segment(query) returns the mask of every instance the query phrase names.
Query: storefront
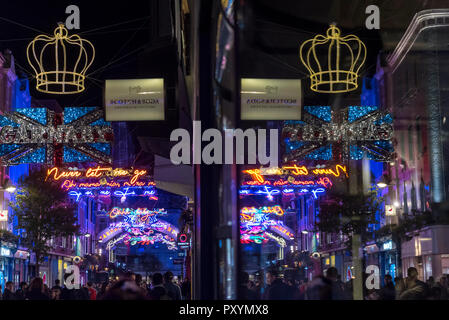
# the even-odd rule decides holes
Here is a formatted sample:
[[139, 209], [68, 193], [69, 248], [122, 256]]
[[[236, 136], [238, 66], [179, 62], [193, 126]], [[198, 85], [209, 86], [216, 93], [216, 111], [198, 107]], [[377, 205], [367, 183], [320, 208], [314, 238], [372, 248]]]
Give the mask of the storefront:
[[397, 261], [398, 257], [395, 243], [391, 240], [387, 240], [381, 244], [379, 251], [380, 278], [381, 284], [384, 284], [384, 275], [390, 275], [393, 280], [399, 275], [397, 268]]
[[13, 248], [10, 247], [3, 244], [0, 248], [0, 284], [3, 288], [5, 287], [5, 283], [9, 281], [14, 281], [14, 259]]
[[15, 252], [14, 257], [14, 265], [15, 263], [14, 272], [14, 283], [17, 289], [18, 285], [19, 287], [20, 282], [27, 281], [28, 273], [28, 260], [30, 253], [24, 250], [19, 249]]
[[402, 246], [402, 271], [405, 277], [407, 274], [407, 269], [410, 267], [415, 267], [418, 271], [420, 281], [427, 281], [431, 275], [437, 282], [443, 274], [447, 274], [449, 271], [449, 226], [439, 225], [422, 228], [422, 230], [416, 233], [411, 240], [403, 243]]

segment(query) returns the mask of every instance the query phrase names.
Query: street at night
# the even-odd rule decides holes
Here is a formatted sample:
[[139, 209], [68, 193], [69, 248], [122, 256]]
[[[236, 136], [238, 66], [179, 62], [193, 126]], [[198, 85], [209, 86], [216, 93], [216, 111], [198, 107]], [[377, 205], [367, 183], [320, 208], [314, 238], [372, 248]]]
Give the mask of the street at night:
[[356, 300], [399, 301], [449, 300], [449, 106], [448, 84], [449, 74], [449, 0], [307, 0], [144, 0], [123, 2], [74, 0], [54, 2], [2, 1], [0, 23], [0, 306], [8, 310], [8, 301], [32, 302], [137, 300], [182, 319], [245, 317], [271, 318], [303, 303], [305, 309], [318, 310], [310, 301], [339, 301], [346, 306]]

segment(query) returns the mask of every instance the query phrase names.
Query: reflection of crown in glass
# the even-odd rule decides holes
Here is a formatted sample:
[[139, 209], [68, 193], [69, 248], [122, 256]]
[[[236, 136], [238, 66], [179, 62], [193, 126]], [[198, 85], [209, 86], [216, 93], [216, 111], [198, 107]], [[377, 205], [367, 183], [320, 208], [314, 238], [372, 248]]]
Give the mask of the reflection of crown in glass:
[[82, 38], [78, 35], [68, 36], [68, 31], [62, 23], [60, 23], [54, 32], [54, 36], [50, 37], [46, 35], [39, 35], [30, 42], [27, 48], [27, 57], [29, 62], [35, 73], [37, 82], [36, 89], [42, 92], [56, 94], [69, 94], [82, 92], [85, 88], [84, 83], [85, 77], [85, 73], [92, 63], [95, 56], [95, 50], [91, 42]]
[[[366, 58], [366, 48], [363, 42], [355, 35], [350, 35], [343, 37], [340, 36], [341, 32], [335, 25], [331, 25], [327, 31], [326, 36], [318, 35], [313, 38], [306, 41], [300, 46], [300, 57], [302, 62], [309, 71], [311, 80], [311, 90], [324, 93], [335, 93], [351, 91], [357, 89], [358, 72], [364, 63]], [[324, 52], [327, 57], [326, 62], [322, 65], [318, 59]]]

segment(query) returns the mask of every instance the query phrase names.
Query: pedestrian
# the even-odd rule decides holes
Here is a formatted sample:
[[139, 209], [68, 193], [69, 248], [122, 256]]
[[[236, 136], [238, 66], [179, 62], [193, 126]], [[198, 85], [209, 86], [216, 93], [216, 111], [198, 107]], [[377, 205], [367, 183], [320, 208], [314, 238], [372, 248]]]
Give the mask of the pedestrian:
[[344, 285], [340, 278], [338, 276], [338, 271], [335, 267], [331, 267], [327, 269], [326, 274], [326, 278], [330, 281], [331, 285], [331, 300], [345, 300], [345, 290]]
[[299, 300], [300, 296], [299, 289], [296, 285], [295, 280], [289, 277], [289, 278], [286, 279], [285, 284], [287, 284], [288, 288], [288, 295], [290, 300]]
[[255, 278], [255, 286], [254, 290], [256, 294], [256, 300], [261, 300], [264, 294], [265, 290], [264, 283], [262, 277], [259, 273], [256, 273]]
[[191, 298], [191, 288], [190, 281], [188, 277], [187, 277], [185, 278], [184, 278], [182, 283], [181, 286], [181, 291], [183, 300], [190, 300]]
[[39, 277], [36, 277], [31, 281], [29, 289], [27, 293], [26, 294], [26, 300], [50, 300], [49, 296], [44, 293], [44, 286], [43, 279]]
[[418, 272], [416, 268], [410, 267], [407, 271], [407, 277], [405, 282], [405, 286], [403, 290], [399, 295], [399, 300], [425, 300], [428, 296], [428, 292], [427, 285], [423, 282], [418, 279]]
[[307, 288], [305, 296], [306, 300], [331, 300], [332, 296], [331, 284], [330, 280], [325, 277], [321, 275], [317, 275], [307, 284]]
[[439, 281], [435, 286], [439, 287], [441, 292], [441, 300], [447, 300], [449, 296], [449, 292], [448, 283], [447, 277], [443, 275], [444, 276], [441, 276]]
[[437, 286], [433, 286], [430, 290], [430, 295], [428, 299], [431, 300], [443, 300], [442, 297], [442, 292], [441, 287]]
[[142, 294], [146, 296], [148, 292], [146, 283], [144, 281], [143, 283], [143, 278], [141, 274], [136, 274], [135, 279], [136, 285], [142, 290]]
[[306, 296], [307, 284], [307, 279], [303, 280], [304, 279], [301, 279], [299, 285], [299, 295], [298, 299], [301, 300], [305, 300]]
[[171, 299], [168, 295], [166, 290], [163, 284], [163, 277], [161, 273], [155, 273], [152, 278], [153, 282], [152, 284], [152, 288], [149, 293], [149, 296], [151, 300], [171, 300]]
[[101, 287], [97, 296], [97, 300], [103, 300], [104, 296], [106, 295], [107, 287], [109, 283], [109, 281], [104, 281], [101, 286]]
[[264, 296], [264, 300], [289, 300], [291, 297], [287, 294], [289, 294], [289, 287], [280, 279], [278, 270], [273, 268], [268, 271], [266, 276], [267, 280], [268, 287]]
[[173, 274], [171, 271], [167, 271], [164, 275], [164, 286], [167, 292], [167, 294], [171, 299], [172, 300], [181, 300], [182, 298], [181, 290], [179, 286], [173, 283]]
[[92, 282], [87, 282], [87, 287], [89, 295], [89, 299], [92, 300], [96, 300], [97, 292], [93, 287], [93, 286]]
[[392, 279], [391, 275], [388, 274], [384, 276], [384, 283], [385, 283], [383, 287], [379, 292], [380, 300], [395, 300], [396, 295], [395, 286]]
[[55, 280], [55, 285], [51, 288], [52, 294], [53, 295], [58, 295], [56, 296], [60, 297], [62, 292], [62, 287], [60, 285], [60, 280], [58, 279]]
[[427, 284], [429, 288], [431, 288], [435, 285], [435, 281], [433, 276], [430, 276], [428, 279]]
[[16, 300], [16, 297], [14, 291], [14, 286], [13, 282], [9, 281], [5, 283], [5, 290], [4, 290], [2, 299], [5, 300]]
[[19, 289], [15, 291], [16, 299], [19, 300], [25, 300], [26, 296], [26, 294], [28, 286], [26, 282], [20, 282], [19, 287]]
[[140, 289], [136, 284], [134, 280], [130, 279], [122, 279], [111, 285], [111, 287], [106, 290], [106, 293], [102, 300], [146, 300], [146, 297], [142, 293]]
[[246, 272], [241, 272], [241, 283], [239, 287], [239, 294], [241, 295], [239, 299], [244, 300], [256, 300], [257, 298], [256, 294], [253, 290], [249, 288], [249, 274]]

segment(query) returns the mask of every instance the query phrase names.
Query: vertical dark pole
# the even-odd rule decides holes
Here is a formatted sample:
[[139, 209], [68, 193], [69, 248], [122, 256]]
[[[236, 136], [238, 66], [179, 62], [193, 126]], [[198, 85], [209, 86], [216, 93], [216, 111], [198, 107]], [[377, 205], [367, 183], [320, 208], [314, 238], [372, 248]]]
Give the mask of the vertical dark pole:
[[[240, 50], [240, 37], [239, 20], [240, 0], [235, 2], [234, 11], [234, 79], [235, 83], [234, 90], [234, 98], [236, 111], [235, 114], [235, 118], [236, 128], [240, 128], [241, 102], [241, 86], [239, 50]], [[237, 291], [236, 295], [237, 299], [242, 299], [241, 293], [239, 289], [242, 282], [241, 275], [242, 267], [240, 259], [242, 256], [240, 241], [240, 197], [237, 195], [237, 211], [235, 214], [235, 227], [233, 231], [233, 240], [235, 243], [236, 252], [235, 257], [236, 275], [236, 285]], [[236, 172], [237, 186], [237, 193], [238, 191], [241, 179], [241, 173], [240, 166], [236, 164], [237, 168]]]
[[[195, 214], [195, 249], [194, 272], [194, 299], [215, 299], [215, 289], [217, 286], [215, 273], [216, 263], [215, 249], [216, 241], [214, 236], [214, 232], [218, 210], [218, 183], [217, 178], [218, 174], [216, 166], [195, 164], [195, 190], [196, 196], [195, 203], [196, 207]], [[212, 9], [212, 1], [206, 0], [201, 0], [199, 8], [198, 48], [198, 82], [197, 99], [199, 115], [197, 120], [201, 120], [202, 129], [214, 127], [215, 117], [213, 113], [212, 86], [212, 46], [211, 39], [212, 21], [211, 17]]]

